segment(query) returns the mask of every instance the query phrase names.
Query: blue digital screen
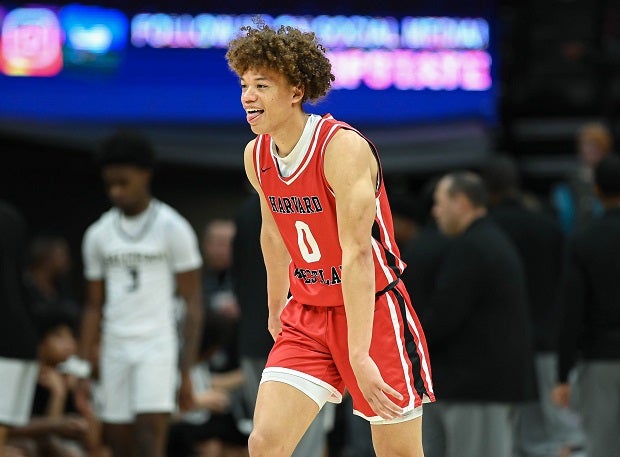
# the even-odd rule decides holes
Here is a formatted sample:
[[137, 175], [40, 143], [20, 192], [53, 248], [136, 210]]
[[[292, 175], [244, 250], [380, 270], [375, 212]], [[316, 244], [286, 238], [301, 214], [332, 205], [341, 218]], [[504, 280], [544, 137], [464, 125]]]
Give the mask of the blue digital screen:
[[[253, 14], [229, 14], [206, 12], [132, 12], [92, 5], [38, 5], [14, 7], [0, 4], [0, 118], [92, 122], [129, 122], [183, 124], [232, 124], [244, 122], [245, 115], [240, 105], [239, 79], [229, 69], [224, 58], [227, 44], [244, 24], [251, 24]], [[329, 15], [317, 13], [312, 15], [261, 15], [265, 21], [275, 26], [286, 24], [314, 31], [327, 50], [336, 79], [330, 93], [316, 105], [305, 106], [308, 112], [327, 113], [357, 123], [404, 123], [452, 119], [476, 119], [491, 123], [496, 121], [497, 76], [491, 18], [481, 16], [451, 16]]]

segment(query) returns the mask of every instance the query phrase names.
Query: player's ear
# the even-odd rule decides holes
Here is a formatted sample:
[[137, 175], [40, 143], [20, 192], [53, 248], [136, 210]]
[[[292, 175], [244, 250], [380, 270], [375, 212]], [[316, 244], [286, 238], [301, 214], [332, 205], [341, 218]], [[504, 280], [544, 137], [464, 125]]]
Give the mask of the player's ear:
[[305, 92], [305, 89], [303, 85], [298, 85], [300, 86], [294, 86], [293, 89], [293, 101], [294, 103], [299, 102], [302, 100]]

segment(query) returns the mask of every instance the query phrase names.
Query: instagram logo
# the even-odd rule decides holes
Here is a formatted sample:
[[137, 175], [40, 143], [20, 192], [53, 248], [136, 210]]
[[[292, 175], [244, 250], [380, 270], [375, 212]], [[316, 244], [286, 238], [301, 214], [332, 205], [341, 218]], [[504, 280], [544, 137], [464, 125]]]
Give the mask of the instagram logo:
[[62, 69], [62, 63], [61, 32], [59, 22], [53, 11], [43, 8], [18, 8], [11, 11], [5, 16], [1, 32], [0, 57], [0, 70], [8, 76], [54, 76]]

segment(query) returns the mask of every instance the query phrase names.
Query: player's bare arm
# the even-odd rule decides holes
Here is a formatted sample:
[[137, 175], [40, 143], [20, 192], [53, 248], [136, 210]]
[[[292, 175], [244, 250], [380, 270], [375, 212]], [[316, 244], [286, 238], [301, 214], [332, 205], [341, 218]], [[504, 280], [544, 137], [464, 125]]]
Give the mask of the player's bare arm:
[[254, 143], [254, 139], [246, 147], [244, 154], [245, 171], [249, 181], [260, 196], [262, 222], [260, 239], [262, 251], [266, 269], [269, 315], [268, 328], [274, 340], [280, 332], [281, 328], [280, 314], [286, 302], [290, 285], [289, 272], [290, 256], [275, 222], [259, 184], [252, 158]]
[[193, 405], [193, 393], [190, 375], [190, 369], [196, 362], [201, 336], [203, 317], [203, 310], [201, 305], [202, 293], [202, 289], [200, 277], [200, 269], [195, 269], [190, 271], [177, 273], [176, 280], [178, 292], [185, 304], [186, 308], [182, 334], [183, 340], [183, 349], [180, 357], [181, 383], [179, 394], [179, 406], [182, 411], [191, 409]]
[[[95, 353], [95, 348], [99, 340], [102, 315], [102, 309], [105, 297], [105, 286], [103, 280], [88, 280], [86, 286], [86, 295], [85, 306], [80, 329], [80, 340], [78, 350], [78, 356], [94, 365], [98, 359], [98, 354]], [[90, 385], [88, 379], [81, 379], [76, 390], [76, 405], [84, 415], [88, 417], [92, 416], [93, 412], [90, 400]]]
[[342, 288], [348, 327], [349, 358], [360, 388], [365, 397], [375, 412], [386, 420], [398, 417], [402, 410], [386, 394], [401, 399], [401, 395], [384, 382], [376, 365], [369, 355], [372, 333], [375, 298], [375, 283], [371, 239], [372, 226], [376, 215], [375, 194], [378, 165], [368, 143], [355, 132], [348, 130], [340, 130], [329, 144], [325, 156], [325, 175], [335, 194], [338, 224], [339, 239], [343, 254], [342, 263]]

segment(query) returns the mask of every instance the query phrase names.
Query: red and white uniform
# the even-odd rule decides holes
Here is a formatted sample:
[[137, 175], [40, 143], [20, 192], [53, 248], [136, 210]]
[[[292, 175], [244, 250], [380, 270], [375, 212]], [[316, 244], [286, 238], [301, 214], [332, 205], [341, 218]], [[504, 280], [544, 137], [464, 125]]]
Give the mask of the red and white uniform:
[[[293, 372], [332, 391], [332, 401], [339, 401], [345, 386], [352, 394], [356, 413], [372, 420], [378, 419], [359, 391], [348, 361], [346, 319], [341, 285], [342, 253], [338, 233], [335, 195], [324, 175], [324, 153], [329, 142], [341, 128], [357, 131], [346, 123], [335, 120], [330, 114], [319, 118], [314, 116], [315, 129], [305, 129], [299, 144], [307, 144], [294, 169], [283, 175], [280, 171], [281, 164], [269, 135], [258, 135], [254, 150], [254, 167], [263, 193], [291, 257], [290, 272], [291, 299], [282, 314], [283, 330], [269, 357], [266, 372]], [[371, 354], [387, 383], [401, 392], [405, 398], [400, 404], [407, 412], [434, 398], [432, 387], [430, 364], [424, 336], [406, 290], [399, 279], [405, 267], [394, 239], [392, 218], [380, 169], [376, 194], [376, 215], [371, 237], [377, 298], [371, 347]], [[367, 140], [378, 162], [376, 147]]]

